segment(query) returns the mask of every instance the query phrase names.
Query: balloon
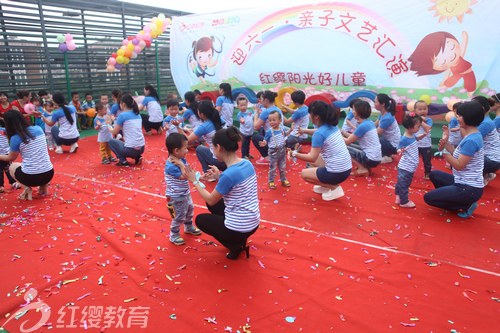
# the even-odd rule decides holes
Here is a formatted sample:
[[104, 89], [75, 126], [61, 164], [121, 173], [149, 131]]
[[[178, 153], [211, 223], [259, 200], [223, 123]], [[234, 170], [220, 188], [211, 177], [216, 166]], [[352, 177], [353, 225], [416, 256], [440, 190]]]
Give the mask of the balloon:
[[68, 42], [73, 40], [73, 36], [69, 33], [68, 33], [63, 37], [65, 37], [65, 41]]
[[151, 46], [151, 42], [152, 41], [148, 40], [146, 42], [146, 47], [150, 47]]
[[116, 58], [116, 62], [119, 64], [122, 64], [124, 62], [124, 58], [126, 57], [123, 56], [119, 56]]
[[144, 33], [149, 33], [151, 30], [149, 26], [150, 25], [145, 25], [143, 28]]
[[127, 46], [122, 45], [120, 48], [120, 49], [124, 51], [127, 50]]
[[120, 50], [117, 51], [117, 55], [123, 57], [125, 52], [125, 51], [120, 49]]
[[157, 35], [160, 36], [163, 32], [162, 28], [158, 28], [156, 31]]
[[125, 64], [125, 65], [129, 63], [130, 62], [130, 58], [126, 57], [124, 57], [124, 61], [123, 64]]
[[450, 111], [446, 114], [445, 118], [447, 122], [451, 122], [452, 117], [455, 117], [455, 113], [454, 111]]
[[155, 23], [150, 23], [149, 26], [150, 30], [153, 31], [157, 29], [157, 27]]
[[115, 70], [115, 66], [111, 65], [108, 65], [107, 67], [107, 71], [110, 73], [114, 72]]
[[113, 65], [113, 67], [116, 63], [116, 59], [112, 57], [111, 56], [108, 60], [109, 65]]
[[128, 39], [126, 40], [130, 41], [134, 38], [131, 36], [130, 36], [126, 38]]
[[[131, 60], [132, 59], [138, 58], [137, 57], [137, 53], [136, 52], [132, 52]], [[140, 50], [140, 47], [139, 48]]]
[[139, 42], [139, 47], [140, 45], [141, 49], [145, 47], [146, 46], [146, 42], [143, 40]]
[[133, 38], [135, 39], [131, 39], [133, 40], [131, 41], [134, 46], [138, 45], [139, 41], [137, 38]]
[[141, 52], [141, 48], [138, 44], [136, 47], [135, 45], [134, 51], [131, 53], [135, 53], [137, 54]]
[[126, 39], [125, 38], [122, 42], [123, 45], [126, 46], [128, 45], [129, 41]]
[[457, 99], [450, 99], [447, 104], [447, 106], [449, 110], [453, 110], [453, 108], [454, 104], [459, 103], [457, 102], [461, 102]]
[[29, 103], [27, 103], [24, 107], [24, 109], [25, 113], [30, 114], [32, 114], [35, 110], [35, 106], [33, 104]]
[[124, 56], [125, 58], [129, 58], [129, 60], [132, 55], [132, 51], [128, 50], [126, 50]]
[[152, 19], [152, 23], [155, 23], [155, 25], [158, 20], [158, 17], [153, 17]]
[[61, 34], [57, 36], [57, 41], [60, 43], [64, 43], [65, 41], [65, 39], [64, 35]]
[[151, 34], [148, 32], [144, 34], [144, 39], [142, 40], [147, 41], [151, 39]]
[[420, 99], [421, 100], [425, 101], [427, 104], [428, 106], [431, 102], [431, 97], [429, 95], [425, 95], [425, 94], [421, 96]]
[[134, 45], [131, 43], [130, 42], [127, 46], [127, 50], [132, 51], [134, 49]]
[[410, 110], [410, 112], [414, 111], [416, 101], [411, 101], [407, 104], [407, 108], [409, 112]]
[[58, 47], [61, 52], [63, 52], [67, 51], [67, 45], [64, 43], [59, 44], [59, 47]]
[[96, 110], [93, 108], [89, 108], [87, 111], [87, 116], [91, 117], [92, 119], [96, 114]]
[[72, 51], [76, 49], [76, 44], [72, 41], [68, 42], [67, 43], [67, 49], [71, 51]]
[[117, 53], [113, 53], [111, 56], [112, 58], [116, 58], [117, 57]]
[[161, 12], [158, 16], [158, 19], [162, 21], [165, 19], [165, 15], [162, 13]]
[[143, 33], [139, 33], [136, 35], [136, 39], [139, 41], [142, 41], [144, 37], [144, 34]]
[[116, 66], [115, 64], [115, 68], [118, 70], [121, 70], [122, 66], [122, 64], [118, 64]]
[[153, 38], [153, 39], [158, 37], [158, 33], [157, 35], [156, 31], [151, 31], [150, 35], [151, 33], [151, 38]]
[[156, 29], [161, 28], [163, 25], [163, 21], [157, 21], [155, 22], [156, 26]]

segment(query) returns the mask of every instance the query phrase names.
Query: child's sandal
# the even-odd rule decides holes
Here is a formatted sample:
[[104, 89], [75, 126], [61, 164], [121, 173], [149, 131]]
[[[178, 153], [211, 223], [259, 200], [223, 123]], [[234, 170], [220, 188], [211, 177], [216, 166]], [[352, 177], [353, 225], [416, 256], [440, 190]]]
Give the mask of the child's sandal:
[[291, 185], [289, 181], [287, 180], [286, 180], [282, 182], [282, 185], [285, 187], [290, 187]]
[[276, 186], [274, 182], [270, 182], [268, 185], [269, 188], [272, 189], [276, 189]]

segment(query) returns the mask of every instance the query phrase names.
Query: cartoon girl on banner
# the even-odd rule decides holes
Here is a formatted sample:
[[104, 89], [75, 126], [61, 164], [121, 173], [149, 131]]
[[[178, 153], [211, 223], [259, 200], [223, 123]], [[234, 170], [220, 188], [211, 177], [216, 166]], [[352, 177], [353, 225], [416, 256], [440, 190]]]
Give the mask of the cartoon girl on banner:
[[[189, 53], [188, 58], [188, 62], [191, 69], [197, 78], [199, 78], [202, 83], [208, 86], [204, 79], [206, 75], [211, 76], [215, 76], [215, 70], [210, 74], [207, 70], [217, 65], [219, 59], [213, 59], [214, 57], [218, 58], [218, 56], [222, 51], [223, 41], [213, 36], [208, 37], [201, 37], [198, 41], [194, 41], [192, 45], [193, 51]], [[216, 39], [219, 45], [219, 49], [216, 49], [214, 44]]]
[[417, 76], [429, 75], [433, 75], [445, 72], [443, 80], [439, 83], [439, 88], [447, 89], [456, 85], [460, 79], [464, 79], [464, 87], [469, 97], [476, 89], [476, 80], [475, 75], [472, 69], [472, 64], [463, 59], [466, 51], [468, 40], [468, 34], [464, 31], [462, 34], [462, 45], [452, 34], [445, 32], [438, 32], [432, 33], [424, 37], [408, 60], [411, 62], [411, 70], [416, 72]]

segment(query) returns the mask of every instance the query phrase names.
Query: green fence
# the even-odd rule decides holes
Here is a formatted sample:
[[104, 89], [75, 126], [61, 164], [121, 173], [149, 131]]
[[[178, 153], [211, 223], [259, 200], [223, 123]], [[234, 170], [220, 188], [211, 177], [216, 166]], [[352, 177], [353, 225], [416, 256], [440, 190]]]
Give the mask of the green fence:
[[0, 1], [0, 90], [14, 95], [17, 90], [25, 89], [36, 92], [41, 89], [68, 94], [64, 53], [58, 50], [57, 35], [71, 33], [77, 48], [73, 51], [67, 51], [67, 66], [71, 91], [79, 92], [82, 98], [85, 93], [91, 92], [96, 100], [103, 93], [110, 95], [111, 90], [115, 88], [142, 94], [142, 90], [145, 84], [159, 85], [160, 98], [165, 99], [168, 92], [176, 92], [170, 69], [170, 33], [168, 28], [162, 36], [156, 38], [151, 47], [146, 48], [119, 71], [108, 73], [106, 61], [122, 44], [124, 38], [135, 35], [154, 17], [161, 13], [168, 17], [185, 15], [189, 13], [110, 0], [67, 1], [39, 0]]

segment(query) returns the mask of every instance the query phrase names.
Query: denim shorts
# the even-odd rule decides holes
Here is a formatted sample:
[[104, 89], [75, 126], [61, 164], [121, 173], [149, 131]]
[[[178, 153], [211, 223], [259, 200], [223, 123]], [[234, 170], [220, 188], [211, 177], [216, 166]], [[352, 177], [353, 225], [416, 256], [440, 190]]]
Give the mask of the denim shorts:
[[321, 168], [317, 168], [316, 175], [319, 181], [325, 184], [327, 184], [336, 185], [341, 183], [347, 179], [350, 175], [351, 171], [351, 169], [350, 169], [346, 171], [337, 173], [329, 172], [327, 171], [325, 167]]
[[373, 168], [377, 167], [380, 163], [380, 161], [374, 161], [368, 158], [366, 154], [363, 150], [352, 148], [354, 147], [347, 146], [348, 150], [352, 158], [358, 162], [362, 165], [367, 168]]

